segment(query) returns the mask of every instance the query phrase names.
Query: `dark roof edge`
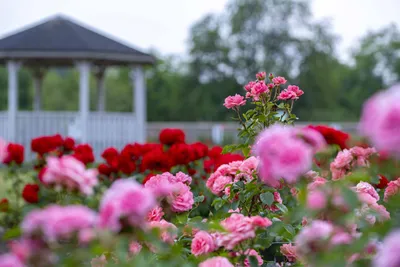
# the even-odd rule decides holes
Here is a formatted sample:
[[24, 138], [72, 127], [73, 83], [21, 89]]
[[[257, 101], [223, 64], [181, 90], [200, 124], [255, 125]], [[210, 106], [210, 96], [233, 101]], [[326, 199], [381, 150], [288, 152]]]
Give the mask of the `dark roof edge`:
[[123, 63], [153, 64], [154, 64], [156, 60], [153, 56], [145, 54], [146, 55], [130, 55], [114, 53], [90, 52], [69, 52], [59, 51], [61, 52], [53, 51], [0, 51], [0, 59], [5, 60], [9, 59], [18, 60], [36, 59], [39, 58], [44, 60], [48, 59], [49, 60], [65, 59], [74, 60], [86, 60], [90, 61], [101, 60], [117, 61]]

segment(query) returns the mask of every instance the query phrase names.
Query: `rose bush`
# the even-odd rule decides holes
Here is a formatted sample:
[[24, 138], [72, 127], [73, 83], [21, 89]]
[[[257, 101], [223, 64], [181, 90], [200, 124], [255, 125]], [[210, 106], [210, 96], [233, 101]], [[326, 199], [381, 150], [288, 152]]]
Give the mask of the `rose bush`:
[[[222, 105], [234, 112], [239, 125], [238, 134], [240, 142], [224, 147], [209, 147], [202, 143], [187, 144], [184, 132], [179, 129], [163, 129], [159, 137], [160, 143], [128, 144], [120, 150], [112, 147], [105, 149], [101, 155], [102, 160], [96, 163], [93, 151], [89, 144], [78, 144], [71, 138], [58, 135], [38, 137], [32, 140], [31, 150], [38, 154], [34, 162], [24, 162], [24, 146], [0, 139], [0, 160], [4, 165], [2, 176], [7, 187], [7, 196], [0, 196], [0, 223], [4, 229], [0, 242], [7, 243], [8, 250], [0, 256], [0, 267], [19, 266], [249, 266], [352, 266], [397, 267], [400, 261], [400, 248], [398, 244], [400, 221], [400, 174], [397, 168], [400, 151], [399, 134], [400, 87], [396, 86], [371, 97], [365, 104], [362, 114], [359, 137], [322, 125], [301, 128], [294, 125], [297, 118], [292, 112], [294, 104], [305, 92], [295, 85], [287, 85], [287, 79], [260, 71], [254, 80], [245, 85], [243, 93], [227, 97]], [[241, 110], [244, 105], [252, 105], [245, 113]]]

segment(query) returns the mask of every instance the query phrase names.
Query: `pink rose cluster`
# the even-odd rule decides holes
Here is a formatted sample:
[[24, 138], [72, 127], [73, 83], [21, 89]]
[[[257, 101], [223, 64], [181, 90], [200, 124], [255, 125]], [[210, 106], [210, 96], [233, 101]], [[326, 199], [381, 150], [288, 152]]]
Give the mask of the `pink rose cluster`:
[[282, 178], [287, 182], [291, 184], [295, 183], [300, 176], [304, 175], [307, 171], [311, 169], [313, 157], [316, 152], [323, 148], [326, 144], [323, 137], [319, 133], [314, 130], [304, 128], [300, 129], [292, 127], [287, 127], [280, 125], [273, 125], [260, 133], [255, 144], [253, 153], [260, 158], [259, 175], [263, 182], [273, 187], [279, 187]]
[[295, 100], [300, 99], [298, 98], [304, 94], [304, 92], [297, 86], [293, 85], [289, 85], [287, 89], [285, 89], [281, 92], [280, 93], [277, 98], [279, 100]]
[[227, 232], [218, 232], [210, 233], [203, 231], [197, 232], [192, 240], [191, 249], [192, 254], [196, 256], [208, 254], [216, 250], [221, 247], [223, 247], [228, 250], [232, 250], [243, 241], [254, 238], [257, 234], [255, 232], [257, 228], [266, 228], [273, 224], [269, 219], [258, 216], [248, 217], [238, 213], [231, 213], [230, 217], [227, 218], [221, 222], [221, 227], [222, 225]]
[[65, 188], [68, 190], [76, 190], [82, 193], [82, 194], [89, 195], [93, 194], [93, 189], [98, 183], [98, 179], [97, 177], [98, 173], [97, 169], [91, 169], [87, 170], [85, 166], [82, 162], [78, 160], [74, 157], [66, 155], [60, 158], [56, 157], [47, 157], [47, 165], [43, 174], [42, 178], [42, 182], [48, 185], [53, 186], [57, 188]]
[[171, 210], [178, 213], [187, 211], [191, 209], [194, 203], [193, 193], [191, 191], [189, 186], [192, 181], [191, 177], [181, 172], [179, 172], [175, 175], [167, 172], [162, 174], [156, 175], [152, 177], [145, 183], [144, 187], [151, 191], [159, 197], [166, 197], [166, 199], [170, 205]]
[[243, 96], [237, 94], [233, 96], [229, 96], [225, 99], [224, 104], [224, 106], [228, 109], [232, 109], [237, 108], [246, 104], [246, 101]]
[[331, 247], [339, 245], [348, 244], [352, 242], [354, 238], [353, 234], [339, 227], [336, 227], [330, 222], [319, 220], [315, 220], [303, 228], [300, 232], [296, 237], [295, 242], [296, 245], [295, 256], [303, 260], [309, 255], [313, 255], [319, 251], [328, 251]]
[[370, 140], [374, 147], [380, 151], [384, 151], [400, 159], [400, 137], [399, 133], [400, 129], [400, 84], [398, 84], [385, 91], [378, 92], [365, 102], [363, 109], [359, 127], [360, 134], [370, 139]]
[[[116, 232], [120, 231], [123, 227], [123, 225], [127, 225], [139, 227], [145, 223], [149, 212], [154, 208], [155, 208], [157, 203], [156, 198], [152, 190], [145, 188], [140, 184], [133, 180], [129, 179], [122, 179], [114, 182], [110, 188], [104, 194], [100, 204], [99, 227], [109, 229]], [[125, 220], [122, 223], [121, 220]]]
[[34, 210], [28, 213], [23, 220], [21, 226], [24, 237], [31, 237], [40, 235], [44, 241], [50, 242], [54, 242], [60, 239], [67, 239], [73, 237], [74, 234], [78, 234], [84, 230], [91, 229], [96, 225], [97, 215], [94, 211], [84, 206], [76, 205], [65, 206], [51, 205], [41, 210]]
[[217, 237], [217, 243], [218, 247], [224, 247], [228, 250], [231, 250], [237, 245], [244, 241], [255, 237], [255, 232], [257, 228], [265, 228], [271, 226], [272, 222], [268, 218], [264, 218], [259, 216], [248, 217], [238, 213], [232, 213], [231, 216], [222, 221], [221, 224], [228, 233], [221, 233], [221, 235]]
[[369, 223], [373, 225], [377, 220], [381, 221], [385, 221], [390, 219], [390, 214], [383, 205], [377, 204], [380, 199], [379, 195], [376, 191], [374, 187], [370, 184], [366, 182], [359, 182], [356, 187], [352, 189], [357, 193], [358, 197], [362, 204], [361, 208], [356, 210], [356, 215], [365, 219]]
[[346, 149], [339, 151], [334, 161], [330, 165], [330, 169], [332, 173], [332, 180], [336, 180], [340, 179], [349, 174], [352, 169], [356, 167], [369, 167], [369, 163], [368, 158], [372, 155], [376, 153], [375, 148], [364, 148], [356, 146], [350, 149]]
[[224, 164], [219, 167], [209, 178], [206, 183], [206, 185], [210, 190], [214, 194], [220, 196], [224, 194], [229, 195], [230, 193], [230, 187], [227, 186], [242, 180], [245, 184], [246, 183], [252, 180], [257, 168], [259, 161], [256, 157], [251, 157], [243, 161], [235, 161], [228, 164]]
[[384, 201], [387, 202], [389, 201], [390, 197], [391, 197], [398, 194], [400, 190], [400, 178], [397, 179], [389, 182], [385, 190], [384, 195]]

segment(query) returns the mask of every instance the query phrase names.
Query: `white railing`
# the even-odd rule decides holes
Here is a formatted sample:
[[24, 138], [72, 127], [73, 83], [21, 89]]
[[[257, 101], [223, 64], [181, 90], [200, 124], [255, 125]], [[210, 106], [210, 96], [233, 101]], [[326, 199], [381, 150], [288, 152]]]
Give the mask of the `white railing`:
[[[30, 150], [30, 143], [32, 139], [38, 136], [60, 134], [63, 136], [70, 136], [74, 138], [79, 142], [80, 138], [80, 119], [78, 112], [48, 112], [44, 111], [36, 112], [27, 112], [21, 111], [17, 113], [17, 121], [16, 142], [24, 145], [26, 152], [26, 158], [31, 159], [33, 155]], [[125, 145], [136, 141], [136, 134], [135, 130], [136, 120], [134, 114], [130, 113], [103, 113], [93, 112], [89, 114], [88, 131], [88, 142], [93, 148], [97, 158], [104, 149], [110, 146], [121, 148]], [[0, 112], [0, 135], [9, 140], [7, 129], [8, 121], [7, 116], [7, 112]]]

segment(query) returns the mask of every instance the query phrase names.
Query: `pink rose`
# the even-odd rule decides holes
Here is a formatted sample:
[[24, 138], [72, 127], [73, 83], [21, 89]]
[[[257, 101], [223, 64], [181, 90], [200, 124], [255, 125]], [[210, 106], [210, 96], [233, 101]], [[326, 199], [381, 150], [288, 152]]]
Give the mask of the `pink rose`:
[[371, 205], [376, 203], [380, 198], [374, 187], [370, 184], [366, 182], [359, 182], [355, 188], [354, 188], [357, 193], [360, 200], [361, 201], [367, 204]]
[[182, 183], [176, 183], [176, 188], [172, 194], [167, 198], [171, 204], [171, 210], [175, 212], [183, 212], [187, 211], [191, 209], [194, 203], [193, 193], [191, 192], [189, 187], [186, 185]]
[[397, 195], [399, 193], [400, 187], [400, 178], [397, 178], [399, 179], [389, 182], [385, 190], [384, 195], [384, 201], [387, 202], [391, 196]]
[[303, 92], [298, 86], [293, 85], [289, 85], [287, 89], [287, 91], [295, 93], [295, 94], [297, 98], [303, 95], [304, 94], [304, 90]]
[[296, 253], [296, 247], [291, 244], [283, 244], [280, 248], [280, 252], [286, 257], [289, 262], [295, 262], [297, 258]]
[[216, 249], [213, 237], [211, 235], [204, 231], [200, 231], [195, 234], [195, 235], [192, 241], [191, 246], [191, 251], [193, 255], [197, 256], [207, 254], [212, 252]]
[[159, 206], [157, 206], [150, 211], [147, 216], [147, 221], [160, 221], [164, 215], [164, 213], [161, 207]]
[[266, 78], [266, 72], [260, 72], [256, 74], [257, 81], [258, 80], [265, 80]]
[[359, 130], [362, 135], [369, 138], [372, 144], [380, 151], [385, 151], [397, 157], [400, 157], [400, 138], [398, 125], [400, 125], [400, 85], [398, 84], [385, 91], [380, 91], [374, 95], [364, 103], [362, 114], [360, 121]]
[[[25, 264], [22, 263], [19, 258], [14, 255], [10, 253], [8, 253], [6, 254], [0, 255], [0, 267], [25, 267]], [[210, 266], [212, 265], [207, 265]]]
[[239, 167], [239, 171], [246, 173], [251, 174], [257, 169], [259, 162], [259, 160], [255, 157], [253, 156], [243, 161]]
[[299, 98], [297, 96], [294, 92], [286, 90], [281, 91], [277, 98], [279, 100], [295, 100]]
[[395, 230], [395, 231], [389, 234], [384, 240], [382, 246], [380, 250], [377, 254], [373, 262], [373, 267], [396, 267], [400, 266], [400, 242], [399, 244], [400, 236], [400, 232], [399, 230]]
[[273, 125], [262, 132], [258, 137], [254, 147], [254, 153], [260, 158], [259, 174], [261, 179], [270, 186], [278, 187], [281, 177], [289, 183], [293, 183], [311, 168], [313, 155], [313, 147], [298, 136], [298, 130], [293, 127], [285, 127], [281, 125]]
[[155, 221], [149, 222], [148, 226], [150, 229], [155, 228], [156, 228], [160, 229], [161, 233], [161, 235], [160, 237], [163, 242], [167, 243], [172, 244], [177, 236], [177, 227], [173, 224], [164, 220], [160, 220], [162, 221]]
[[282, 85], [286, 83], [288, 81], [283, 77], [278, 76], [278, 77], [273, 78], [272, 81], [275, 85]]
[[221, 257], [217, 256], [219, 257], [214, 257], [207, 260], [199, 264], [199, 267], [234, 267], [229, 261], [228, 259], [224, 257]]
[[233, 96], [229, 96], [225, 99], [224, 106], [229, 109], [237, 108], [246, 104], [246, 101], [243, 96], [237, 94]]
[[125, 218], [128, 223], [132, 226], [141, 226], [146, 221], [148, 214], [156, 205], [156, 197], [151, 189], [145, 188], [140, 184], [133, 180], [127, 179], [122, 179], [114, 182], [110, 188], [104, 194], [100, 204], [100, 211], [99, 226], [102, 228], [107, 228], [113, 231], [120, 231], [122, 227], [120, 220], [121, 218]]
[[131, 255], [135, 255], [139, 254], [142, 248], [142, 245], [139, 243], [135, 241], [132, 241], [129, 246], [129, 251]]
[[227, 185], [232, 183], [232, 178], [228, 176], [219, 176], [216, 180], [211, 191], [215, 194], [220, 195], [223, 191]]
[[311, 210], [320, 210], [325, 208], [327, 204], [327, 200], [325, 195], [322, 191], [316, 190], [314, 191], [310, 191], [307, 197], [307, 207]]
[[92, 169], [86, 170], [84, 163], [83, 163], [72, 156], [67, 155], [60, 158], [56, 157], [47, 157], [47, 166], [42, 179], [43, 183], [49, 185], [60, 186], [64, 187], [69, 190], [79, 190], [82, 194], [89, 195], [93, 194], [93, 189], [98, 183], [98, 179], [97, 177], [98, 173], [97, 169]]
[[38, 232], [42, 233], [42, 236], [45, 241], [53, 242], [58, 240], [72, 237], [72, 235], [81, 231], [94, 227], [97, 217], [96, 213], [85, 206], [73, 205], [67, 206], [49, 205], [44, 209], [38, 210], [40, 209], [34, 210], [28, 213], [23, 220], [21, 226], [24, 236], [31, 236]]

